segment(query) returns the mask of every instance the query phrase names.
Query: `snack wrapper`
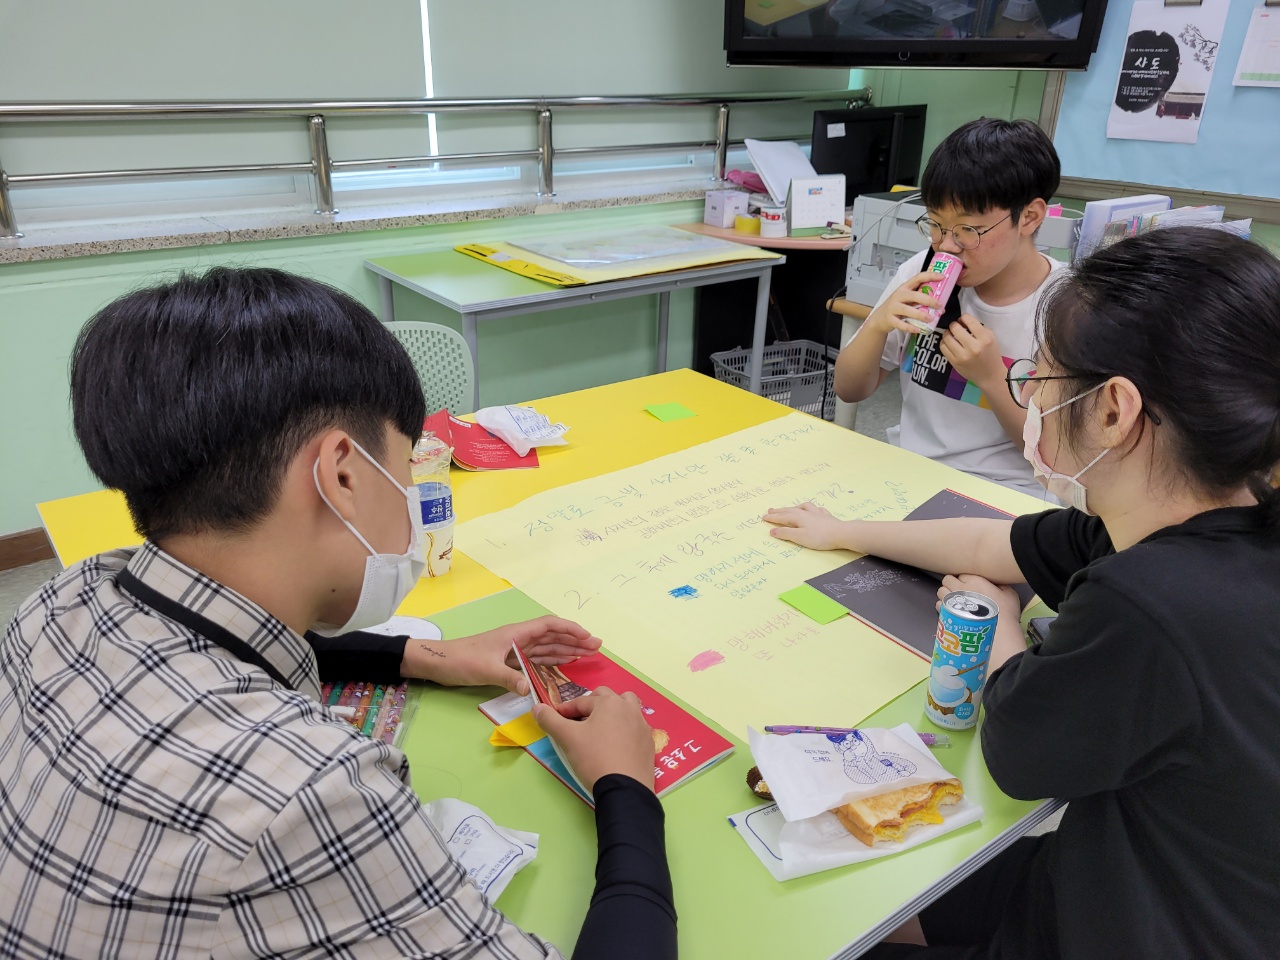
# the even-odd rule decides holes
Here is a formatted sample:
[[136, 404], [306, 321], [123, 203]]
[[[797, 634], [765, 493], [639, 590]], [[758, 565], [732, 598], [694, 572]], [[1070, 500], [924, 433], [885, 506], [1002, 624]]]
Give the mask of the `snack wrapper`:
[[808, 819], [852, 801], [919, 784], [931, 783], [953, 777], [928, 752], [907, 724], [893, 729], [865, 728], [850, 734], [763, 734], [749, 728], [750, 751], [778, 806], [787, 822]]

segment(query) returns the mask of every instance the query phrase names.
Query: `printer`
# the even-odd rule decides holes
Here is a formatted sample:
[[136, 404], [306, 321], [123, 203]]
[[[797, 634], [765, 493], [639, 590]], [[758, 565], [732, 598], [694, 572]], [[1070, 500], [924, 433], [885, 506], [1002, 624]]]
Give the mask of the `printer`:
[[[924, 249], [929, 243], [919, 232], [915, 221], [927, 213], [915, 190], [859, 195], [854, 201], [851, 228], [854, 243], [850, 251], [847, 267], [845, 300], [872, 306], [877, 302], [901, 265]], [[1067, 251], [1069, 258], [1074, 257], [1080, 214], [1066, 210], [1064, 215], [1047, 217], [1036, 235], [1037, 248], [1047, 253]]]

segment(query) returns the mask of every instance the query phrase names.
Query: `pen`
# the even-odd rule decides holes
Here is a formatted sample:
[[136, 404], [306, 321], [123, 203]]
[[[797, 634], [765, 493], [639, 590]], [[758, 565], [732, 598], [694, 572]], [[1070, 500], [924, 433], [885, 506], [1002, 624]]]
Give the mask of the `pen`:
[[[785, 735], [798, 733], [844, 735], [856, 732], [856, 728], [846, 728], [811, 726], [779, 725], [765, 725], [765, 732], [777, 735]], [[932, 747], [950, 747], [950, 740], [947, 734], [917, 733], [917, 735], [925, 745]]]

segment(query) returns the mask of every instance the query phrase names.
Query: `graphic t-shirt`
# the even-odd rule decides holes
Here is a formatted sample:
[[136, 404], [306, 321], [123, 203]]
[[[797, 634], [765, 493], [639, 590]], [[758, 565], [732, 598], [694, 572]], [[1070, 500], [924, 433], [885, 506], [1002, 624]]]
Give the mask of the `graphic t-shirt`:
[[[1037, 345], [1034, 337], [1036, 307], [1047, 286], [1064, 264], [1046, 257], [1051, 267], [1049, 275], [1033, 293], [1014, 304], [995, 307], [984, 302], [972, 288], [959, 288], [937, 329], [934, 333], [908, 334], [897, 330], [889, 334], [881, 360], [882, 370], [900, 370], [903, 403], [900, 427], [889, 431], [890, 442], [966, 472], [1045, 499], [1045, 489], [1034, 480], [1031, 468], [1022, 454], [1021, 444], [1013, 443], [1000, 424], [983, 392], [958, 373], [940, 352], [941, 335], [953, 319], [963, 313], [976, 318], [995, 333], [1006, 368], [1019, 358], [1032, 358]], [[921, 271], [929, 251], [925, 250], [901, 266], [876, 305], [884, 302], [894, 290]]]

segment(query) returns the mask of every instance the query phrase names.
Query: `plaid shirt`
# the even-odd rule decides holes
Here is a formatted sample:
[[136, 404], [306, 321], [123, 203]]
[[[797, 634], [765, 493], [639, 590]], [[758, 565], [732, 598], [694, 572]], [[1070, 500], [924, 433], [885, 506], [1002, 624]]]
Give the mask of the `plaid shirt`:
[[511, 959], [559, 955], [490, 908], [447, 851], [412, 790], [403, 753], [362, 736], [320, 704], [315, 654], [304, 639], [260, 608], [150, 545], [91, 558], [49, 581], [18, 610], [0, 647], [0, 957], [474, 957]]

